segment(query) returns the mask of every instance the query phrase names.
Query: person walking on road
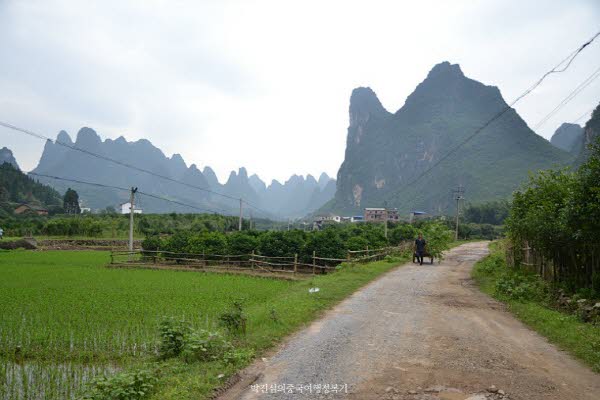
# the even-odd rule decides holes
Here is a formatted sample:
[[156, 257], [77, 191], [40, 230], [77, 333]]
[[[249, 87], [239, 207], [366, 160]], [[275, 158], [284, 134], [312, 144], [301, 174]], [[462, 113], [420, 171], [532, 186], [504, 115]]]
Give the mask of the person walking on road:
[[423, 265], [423, 257], [425, 253], [425, 250], [427, 242], [426, 241], [423, 237], [422, 233], [418, 233], [418, 237], [415, 241], [415, 253], [417, 258], [417, 262], [421, 265]]

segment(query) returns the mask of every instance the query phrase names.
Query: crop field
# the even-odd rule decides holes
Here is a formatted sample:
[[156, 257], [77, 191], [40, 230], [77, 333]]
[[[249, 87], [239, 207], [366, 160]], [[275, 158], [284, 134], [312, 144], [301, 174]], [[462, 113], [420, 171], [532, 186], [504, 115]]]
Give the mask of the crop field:
[[[195, 329], [218, 330], [219, 315], [229, 310], [234, 302], [242, 303], [247, 318], [246, 335], [235, 340], [237, 345], [258, 353], [317, 316], [319, 311], [329, 307], [371, 279], [397, 265], [398, 259], [351, 267], [346, 270], [301, 281], [287, 281], [240, 275], [105, 268], [109, 260], [108, 252], [92, 251], [34, 251], [0, 251], [0, 399], [52, 399], [79, 398], [88, 382], [98, 376], [109, 376], [134, 366], [156, 363], [159, 343], [159, 323], [166, 318], [184, 319]], [[162, 379], [154, 398], [205, 398], [221, 381], [216, 376], [229, 375], [237, 368], [216, 363], [197, 363], [193, 365], [179, 365], [177, 361], [161, 366], [162, 370], [171, 371]], [[314, 286], [321, 287], [320, 292], [312, 294], [307, 290]]]

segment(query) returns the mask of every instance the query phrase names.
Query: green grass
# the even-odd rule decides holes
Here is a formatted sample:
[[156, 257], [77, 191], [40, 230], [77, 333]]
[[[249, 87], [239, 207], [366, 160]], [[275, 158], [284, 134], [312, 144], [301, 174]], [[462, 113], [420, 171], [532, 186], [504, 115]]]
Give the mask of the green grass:
[[496, 284], [501, 277], [505, 273], [507, 268], [504, 257], [504, 251], [501, 242], [493, 242], [490, 246], [491, 254], [476, 264], [473, 270], [473, 277], [477, 282], [481, 290], [491, 296], [507, 304], [509, 310], [518, 318], [534, 330], [562, 349], [567, 351], [588, 365], [596, 372], [600, 372], [600, 328], [591, 324], [582, 322], [575, 315], [570, 315], [548, 307], [543, 300], [531, 301], [520, 301], [512, 300], [498, 294], [496, 290]]
[[[142, 365], [155, 365], [158, 335], [157, 323], [166, 316], [185, 318], [196, 328], [217, 329], [218, 316], [230, 308], [233, 301], [241, 299], [247, 319], [247, 335], [234, 339], [236, 346], [259, 354], [371, 280], [398, 265], [403, 259], [345, 267], [333, 274], [316, 276], [303, 281], [287, 281], [237, 275], [104, 268], [109, 260], [108, 252], [88, 251], [59, 251], [53, 252], [5, 251], [0, 253], [0, 383], [15, 389], [29, 378], [31, 387], [38, 391], [48, 390], [45, 399], [74, 397], [83, 383], [91, 377]], [[186, 364], [175, 359], [160, 363], [160, 379], [156, 399], [204, 399], [241, 365], [229, 365], [219, 362]], [[307, 291], [312, 287], [320, 287], [320, 292], [311, 294]]]

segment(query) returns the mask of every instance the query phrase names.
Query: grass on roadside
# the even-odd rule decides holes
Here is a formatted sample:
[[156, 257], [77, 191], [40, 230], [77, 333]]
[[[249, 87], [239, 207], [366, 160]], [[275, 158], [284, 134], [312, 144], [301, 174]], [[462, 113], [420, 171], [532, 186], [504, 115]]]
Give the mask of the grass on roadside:
[[474, 268], [472, 275], [483, 292], [507, 304], [510, 311], [519, 319], [560, 348], [569, 352], [591, 367], [595, 372], [600, 372], [600, 327], [580, 321], [576, 316], [567, 314], [549, 307], [544, 289], [546, 284], [538, 277], [520, 272], [509, 271], [505, 259], [505, 253], [502, 242], [492, 242], [490, 246], [490, 255], [477, 263]]

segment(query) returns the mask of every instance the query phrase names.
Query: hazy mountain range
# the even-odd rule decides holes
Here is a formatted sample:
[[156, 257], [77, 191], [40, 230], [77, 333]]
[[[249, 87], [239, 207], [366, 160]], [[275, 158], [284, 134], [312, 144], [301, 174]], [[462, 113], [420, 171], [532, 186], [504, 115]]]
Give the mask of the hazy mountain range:
[[458, 65], [444, 62], [433, 67], [423, 82], [419, 84], [400, 109], [393, 113], [386, 110], [370, 88], [363, 87], [353, 90], [350, 101], [349, 120], [345, 158], [339, 170], [335, 197], [320, 212], [355, 213], [366, 207], [390, 206], [397, 207], [403, 212], [422, 210], [432, 213], [450, 213], [454, 204], [452, 191], [459, 184], [464, 186], [466, 200], [473, 203], [506, 198], [527, 178], [529, 172], [572, 163], [575, 155], [556, 147], [532, 131], [514, 109], [509, 110], [460, 148], [446, 157], [449, 151], [464, 141], [487, 121], [507, 106], [498, 88], [467, 78]]
[[[219, 182], [213, 170], [206, 166], [202, 171], [194, 164], [188, 166], [179, 154], [168, 157], [150, 142], [144, 139], [129, 143], [124, 137], [102, 140], [94, 130], [84, 127], [78, 133], [75, 141], [63, 130], [58, 135], [56, 141], [83, 150], [83, 153], [48, 140], [38, 165], [32, 172], [42, 174], [126, 188], [136, 186], [140, 191], [195, 206], [191, 208], [154, 198], [139, 196], [139, 205], [147, 212], [203, 212], [238, 213], [239, 202], [217, 194], [223, 194], [237, 199], [241, 197], [257, 208], [247, 207], [246, 216], [251, 213], [258, 217], [300, 217], [317, 209], [334, 196], [336, 182], [323, 173], [318, 180], [309, 175], [305, 178], [295, 175], [282, 184], [274, 180], [267, 186], [256, 174], [249, 177], [245, 168], [240, 168], [238, 172], [232, 171], [227, 181], [223, 184]], [[129, 194], [125, 191], [40, 177], [39, 180], [63, 192], [69, 187], [76, 189], [85, 205], [94, 209], [101, 209], [110, 206], [115, 206], [128, 200]], [[106, 157], [188, 184], [187, 186], [107, 161], [101, 158]], [[92, 157], [84, 152], [97, 154], [101, 157]], [[207, 189], [198, 191], [197, 187]]]

